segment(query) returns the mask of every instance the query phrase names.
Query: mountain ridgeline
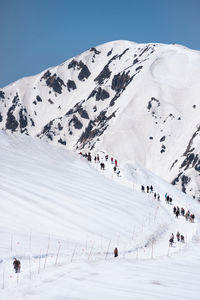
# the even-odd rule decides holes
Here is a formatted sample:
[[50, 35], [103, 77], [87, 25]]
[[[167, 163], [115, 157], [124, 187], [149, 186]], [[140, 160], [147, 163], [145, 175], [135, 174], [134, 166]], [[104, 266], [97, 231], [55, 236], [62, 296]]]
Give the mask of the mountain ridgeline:
[[138, 44], [127, 41], [114, 41], [90, 49], [80, 55], [70, 59], [58, 66], [50, 68], [35, 76], [21, 79], [0, 90], [0, 128], [14, 134], [26, 134], [75, 151], [90, 151], [94, 153], [104, 151], [116, 157], [121, 164], [130, 163], [138, 168], [146, 168], [182, 189], [182, 191], [195, 197], [199, 197], [200, 185], [200, 124], [199, 120], [200, 110], [200, 52], [178, 45], [150, 44]]

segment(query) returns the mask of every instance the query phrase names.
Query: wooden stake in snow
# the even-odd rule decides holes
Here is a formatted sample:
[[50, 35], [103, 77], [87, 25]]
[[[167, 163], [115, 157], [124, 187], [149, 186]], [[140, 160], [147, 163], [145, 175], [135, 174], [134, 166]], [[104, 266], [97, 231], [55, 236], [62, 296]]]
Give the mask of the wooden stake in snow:
[[106, 261], [108, 254], [111, 242], [111, 239], [108, 244], [107, 250], [105, 258]]
[[29, 250], [31, 250], [31, 246], [32, 238], [32, 232], [30, 230], [29, 241]]
[[153, 252], [154, 248], [153, 250], [154, 245], [154, 241], [152, 239], [152, 243], [151, 256], [152, 260], [153, 258]]
[[31, 281], [31, 258], [29, 254], [29, 278]]
[[5, 278], [5, 267], [3, 267], [2, 281], [2, 289], [4, 289], [5, 285], [4, 286]]
[[50, 236], [49, 234], [48, 243], [45, 259], [44, 264], [44, 269], [45, 269], [48, 255], [50, 244]]
[[11, 233], [11, 237], [10, 248], [11, 253], [13, 249], [13, 235]]
[[90, 252], [88, 256], [88, 261], [90, 259], [92, 252], [92, 251], [94, 247], [94, 242], [91, 247]]
[[75, 245], [74, 250], [72, 254], [71, 261], [71, 263], [73, 259], [76, 251], [77, 245]]
[[59, 245], [56, 257], [55, 264], [56, 266], [57, 264], [58, 258], [61, 246], [62, 245]]
[[40, 251], [39, 259], [38, 270], [38, 275], [40, 273], [40, 269], [41, 261], [41, 249]]

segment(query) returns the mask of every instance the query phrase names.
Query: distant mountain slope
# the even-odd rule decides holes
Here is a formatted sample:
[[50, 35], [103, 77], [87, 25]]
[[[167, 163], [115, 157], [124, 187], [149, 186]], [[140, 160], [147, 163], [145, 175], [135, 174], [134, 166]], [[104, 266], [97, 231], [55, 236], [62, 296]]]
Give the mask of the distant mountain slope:
[[35, 76], [22, 79], [0, 90], [0, 128], [12, 133], [20, 134], [21, 133], [39, 137], [41, 139], [64, 146], [68, 149], [97, 152], [101, 150], [116, 156], [121, 163], [131, 162], [133, 164], [149, 170], [178, 186], [185, 192], [198, 197], [200, 189], [199, 177], [200, 173], [200, 160], [199, 153], [200, 141], [199, 137], [200, 127], [199, 119], [200, 107], [200, 53], [178, 45], [146, 44], [138, 44], [127, 41], [114, 41], [91, 49], [67, 61], [60, 65], [49, 69]]

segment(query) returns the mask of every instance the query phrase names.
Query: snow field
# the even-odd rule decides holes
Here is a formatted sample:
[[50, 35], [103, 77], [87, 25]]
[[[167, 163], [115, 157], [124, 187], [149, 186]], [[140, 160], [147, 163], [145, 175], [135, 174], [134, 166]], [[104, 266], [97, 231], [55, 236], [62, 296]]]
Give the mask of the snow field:
[[[196, 214], [199, 205], [193, 202], [188, 202], [188, 198], [171, 186], [151, 173], [138, 168], [119, 164], [121, 173], [119, 178], [114, 172], [110, 160], [105, 165], [105, 171], [99, 172], [99, 164], [89, 163], [79, 155], [59, 149], [37, 140], [25, 136], [19, 137], [11, 136], [1, 133], [0, 146], [1, 156], [5, 158], [0, 162], [0, 190], [1, 194], [0, 211], [1, 260], [0, 267], [0, 299], [46, 299], [134, 299], [156, 299], [165, 293], [165, 299], [178, 299], [179, 294], [172, 282], [171, 277], [180, 278], [179, 288], [184, 289], [184, 299], [198, 299], [199, 289], [197, 285], [197, 276], [193, 272], [192, 267], [196, 272], [198, 265], [198, 255], [199, 218], [198, 214], [194, 224], [187, 222], [180, 216], [177, 220], [173, 214], [173, 206], [165, 204], [164, 195], [167, 191], [173, 198], [173, 204], [189, 208]], [[170, 249], [168, 241], [172, 231], [176, 235], [177, 230], [187, 236], [185, 244], [177, 243]], [[161, 196], [161, 201], [154, 200], [152, 194], [141, 193], [140, 186], [142, 184], [152, 184]], [[14, 257], [19, 258], [22, 265], [21, 274], [14, 274], [12, 263]], [[116, 246], [119, 251], [119, 257], [114, 260], [113, 251]], [[103, 152], [99, 159], [104, 160]], [[137, 176], [137, 182], [131, 180]], [[185, 287], [189, 281], [189, 289]]]

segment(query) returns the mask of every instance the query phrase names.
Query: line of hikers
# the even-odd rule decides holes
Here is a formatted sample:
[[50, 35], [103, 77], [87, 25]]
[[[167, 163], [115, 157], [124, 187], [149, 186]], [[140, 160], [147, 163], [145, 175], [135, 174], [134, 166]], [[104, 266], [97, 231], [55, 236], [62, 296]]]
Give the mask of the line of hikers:
[[[181, 242], [184, 243], [185, 241], [185, 239], [183, 235], [179, 233], [179, 230], [176, 235], [177, 241], [177, 242]], [[174, 235], [173, 232], [169, 240], [169, 246], [173, 247], [172, 246], [174, 245], [172, 244], [176, 242], [174, 240]]]
[[185, 219], [190, 221], [190, 222], [194, 223], [195, 215], [190, 212], [189, 209], [186, 213], [185, 210], [182, 206], [181, 209], [177, 206], [178, 207], [174, 206], [173, 211], [173, 212], [178, 219], [179, 214], [180, 215], [184, 217], [185, 217]]
[[[116, 176], [120, 176], [120, 171], [118, 165], [117, 159], [115, 159], [112, 157], [110, 158], [111, 164], [114, 164], [113, 171], [118, 175]], [[102, 169], [100, 170], [105, 170], [105, 163], [101, 161], [101, 163], [100, 161], [100, 157], [98, 153], [94, 158], [94, 162], [96, 163], [100, 163], [100, 167]], [[86, 158], [89, 162], [92, 162], [92, 157], [90, 152], [86, 153], [84, 153], [80, 152], [79, 154]], [[109, 155], [107, 155], [109, 154], [105, 155], [105, 157], [104, 157], [106, 162], [108, 161]]]

